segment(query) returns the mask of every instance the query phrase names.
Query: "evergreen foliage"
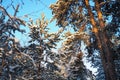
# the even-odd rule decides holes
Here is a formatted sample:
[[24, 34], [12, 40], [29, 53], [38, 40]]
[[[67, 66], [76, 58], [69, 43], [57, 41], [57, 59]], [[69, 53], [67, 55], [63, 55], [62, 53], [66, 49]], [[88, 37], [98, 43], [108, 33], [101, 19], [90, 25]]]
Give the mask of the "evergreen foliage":
[[[30, 17], [28, 22], [17, 17], [17, 13], [19, 9], [20, 4], [15, 6], [13, 5], [14, 1], [12, 0], [10, 5], [14, 10], [14, 14], [10, 15], [6, 8], [1, 4], [5, 1], [0, 0], [0, 80], [119, 80], [120, 78], [120, 9], [120, 0], [57, 0], [56, 3], [50, 5], [50, 9], [52, 10], [53, 17], [51, 21], [47, 20], [44, 14], [41, 14], [41, 18], [34, 20]], [[16, 31], [21, 33], [25, 33], [25, 30], [21, 29], [21, 26], [27, 27], [30, 29], [29, 36], [29, 40], [27, 46], [22, 46], [18, 40], [15, 35]], [[49, 23], [54, 20], [56, 20], [56, 24], [61, 28], [57, 31], [52, 33], [50, 32]], [[85, 64], [85, 59], [90, 63], [92, 68], [93, 67], [97, 69], [96, 74], [92, 73]], [[57, 46], [60, 41], [62, 41], [62, 45], [58, 50]], [[74, 32], [70, 31], [68, 27], [73, 28]], [[24, 1], [21, 0], [21, 3], [24, 4]], [[84, 49], [83, 51], [83, 47], [85, 47]]]

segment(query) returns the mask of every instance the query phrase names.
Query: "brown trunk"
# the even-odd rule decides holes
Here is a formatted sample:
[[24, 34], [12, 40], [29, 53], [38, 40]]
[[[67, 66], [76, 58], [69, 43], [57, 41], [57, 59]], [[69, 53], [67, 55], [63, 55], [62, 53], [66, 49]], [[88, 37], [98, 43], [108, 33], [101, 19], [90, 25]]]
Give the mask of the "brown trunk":
[[101, 29], [101, 34], [100, 32], [101, 37], [100, 35], [101, 40], [104, 40], [100, 42], [102, 43], [102, 47], [104, 49], [102, 49], [104, 54], [101, 55], [107, 54], [106, 55], [106, 57], [102, 59], [105, 60], [106, 60], [106, 64], [104, 64], [105, 66], [104, 67], [106, 70], [105, 69], [106, 73], [105, 71], [106, 80], [116, 80], [116, 74], [114, 65], [113, 54], [111, 48], [109, 47], [109, 43], [110, 43], [109, 39], [106, 34], [104, 30], [103, 32], [103, 30], [105, 26], [105, 22], [104, 24], [102, 13], [100, 9], [100, 4], [99, 6], [98, 0], [94, 0], [95, 2], [96, 7], [95, 5], [97, 13], [98, 16], [99, 24], [99, 25]]
[[110, 42], [108, 41], [107, 40], [104, 32], [99, 32], [99, 36], [101, 41], [102, 46], [100, 47], [102, 48], [101, 51], [102, 49], [101, 53], [101, 57], [104, 70], [105, 74], [105, 80], [116, 80], [116, 76], [114, 64], [112, 52], [108, 46], [107, 44]]
[[102, 18], [102, 14], [100, 8], [100, 7], [97, 0], [95, 0], [95, 5], [98, 16], [99, 25], [100, 27], [99, 26], [100, 29], [97, 28], [99, 27], [96, 27], [97, 25], [92, 12], [90, 7], [89, 2], [88, 0], [85, 0], [85, 3], [88, 10], [88, 13], [90, 17], [90, 21], [93, 27], [93, 30], [92, 31], [94, 32], [98, 42], [98, 46], [101, 52], [99, 53], [101, 53], [101, 57], [104, 70], [105, 74], [105, 79], [108, 80], [116, 80], [116, 77], [114, 64], [112, 52], [110, 48], [107, 46], [109, 45], [108, 42], [109, 44], [109, 40], [106, 35], [106, 34], [103, 30], [103, 29], [105, 26], [105, 24]]

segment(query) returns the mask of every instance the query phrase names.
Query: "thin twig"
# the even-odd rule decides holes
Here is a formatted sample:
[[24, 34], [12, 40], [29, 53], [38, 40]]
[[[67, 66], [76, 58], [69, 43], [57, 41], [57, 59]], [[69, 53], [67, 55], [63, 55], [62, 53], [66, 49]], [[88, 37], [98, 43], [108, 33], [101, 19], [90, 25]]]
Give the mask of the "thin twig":
[[14, 18], [10, 15], [9, 14], [4, 7], [0, 6], [0, 10], [4, 12], [5, 16], [6, 14], [14, 24], [16, 26], [14, 26], [17, 30], [17, 25], [13, 19]]
[[17, 13], [19, 8], [19, 3], [16, 7], [15, 11], [14, 16], [15, 17]]
[[79, 32], [83, 32], [81, 31], [85, 30], [85, 27], [88, 21], [86, 20], [81, 27], [80, 26]]
[[19, 53], [29, 58], [32, 62], [34, 66], [35, 68], [36, 66], [35, 61], [32, 59], [34, 58], [32, 58], [28, 55], [24, 53], [20, 52], [22, 53]]
[[8, 13], [4, 7], [0, 6], [0, 10], [4, 12], [6, 16], [7, 15], [12, 21], [12, 18]]
[[34, 66], [35, 68], [36, 66], [35, 61], [32, 59], [34, 58], [32, 58], [28, 55], [22, 52], [18, 49], [15, 47], [15, 50], [19, 53], [29, 58], [32, 62]]

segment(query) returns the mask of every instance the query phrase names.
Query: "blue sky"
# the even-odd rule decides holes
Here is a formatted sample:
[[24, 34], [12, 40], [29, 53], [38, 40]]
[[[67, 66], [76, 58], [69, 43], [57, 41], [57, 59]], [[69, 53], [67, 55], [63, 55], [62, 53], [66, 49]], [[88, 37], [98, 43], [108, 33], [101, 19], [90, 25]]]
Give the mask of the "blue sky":
[[[12, 3], [14, 5], [20, 4], [19, 11], [17, 14], [18, 17], [22, 19], [25, 19], [27, 21], [28, 19], [27, 18], [23, 18], [24, 15], [28, 15], [28, 17], [33, 18], [31, 19], [36, 20], [38, 18], [40, 18], [40, 14], [43, 13], [45, 14], [46, 18], [46, 19], [50, 20], [52, 17], [52, 12], [49, 7], [50, 5], [51, 4], [56, 2], [56, 0], [23, 0], [23, 4], [21, 1], [22, 0], [14, 0], [16, 1], [12, 0], [14, 1], [14, 3]], [[18, 32], [16, 32], [16, 36], [19, 40], [22, 45], [25, 46], [29, 43], [26, 42], [29, 40], [28, 34], [29, 30], [27, 27], [23, 27], [23, 26], [20, 28], [25, 29], [26, 29], [26, 33], [22, 34]], [[50, 32], [56, 32], [58, 29], [58, 27], [56, 27], [55, 21], [53, 22], [48, 25], [50, 28]], [[7, 6], [11, 4], [11, 3], [11, 0], [3, 0], [3, 7], [4, 5], [6, 9], [7, 7]], [[14, 11], [11, 5], [7, 10], [12, 16], [14, 13]]]

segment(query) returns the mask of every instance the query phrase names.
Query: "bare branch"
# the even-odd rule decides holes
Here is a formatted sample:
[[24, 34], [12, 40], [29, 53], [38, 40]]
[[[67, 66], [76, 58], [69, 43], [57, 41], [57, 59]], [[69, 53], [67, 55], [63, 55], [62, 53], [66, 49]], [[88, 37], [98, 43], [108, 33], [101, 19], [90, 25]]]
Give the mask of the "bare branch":
[[19, 3], [16, 7], [15, 11], [14, 16], [15, 17], [17, 13], [19, 8]]
[[85, 27], [88, 21], [86, 20], [81, 27], [80, 26], [79, 32], [83, 32], [81, 31], [85, 30]]
[[22, 52], [15, 47], [15, 50], [20, 54], [29, 58], [32, 62], [34, 66], [35, 68], [36, 66], [36, 65], [33, 59], [34, 58], [32, 58], [28, 55]]
[[4, 7], [0, 6], [0, 10], [4, 12], [6, 16], [7, 15], [12, 21], [12, 18], [8, 13]]

